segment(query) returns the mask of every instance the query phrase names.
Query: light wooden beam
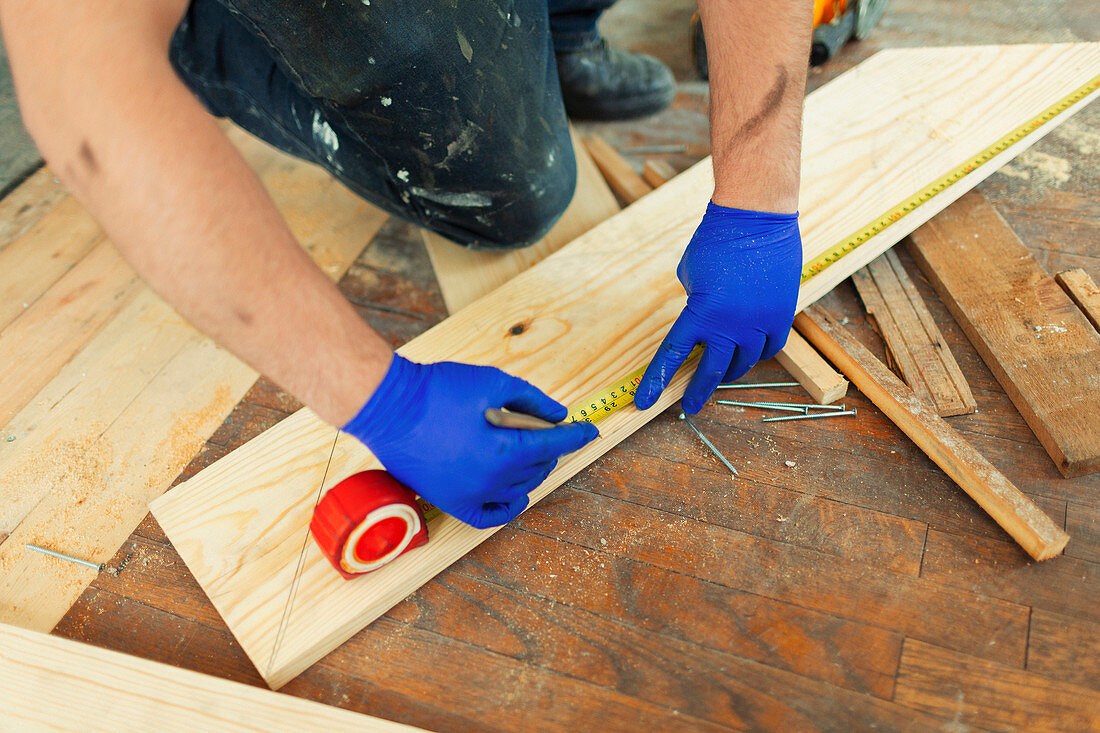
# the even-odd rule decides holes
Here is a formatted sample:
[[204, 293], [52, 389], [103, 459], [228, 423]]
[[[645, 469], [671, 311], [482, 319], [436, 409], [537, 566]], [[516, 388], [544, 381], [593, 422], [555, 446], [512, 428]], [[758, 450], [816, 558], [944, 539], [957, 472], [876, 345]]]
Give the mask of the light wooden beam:
[[789, 333], [787, 342], [784, 347], [776, 356], [777, 361], [789, 372], [818, 404], [830, 404], [844, 397], [847, 392], [848, 382], [844, 377], [833, 369], [825, 359], [793, 329]]
[[[152, 505], [157, 519], [268, 684], [279, 687], [494, 533], [441, 516], [431, 524], [432, 541], [373, 574], [346, 582], [336, 573], [305, 534], [318, 493], [351, 473], [378, 464], [354, 438], [342, 437], [304, 409], [208, 468]], [[801, 207], [804, 259], [817, 257], [894, 206], [1092, 79], [1100, 68], [1100, 43], [1064, 45], [892, 50], [882, 52], [811, 94], [806, 101]], [[684, 305], [674, 269], [714, 187], [708, 159], [401, 348], [413, 360], [453, 359], [496, 365], [528, 380], [567, 405], [645, 364]], [[1068, 115], [1063, 112], [803, 284], [798, 300], [802, 308], [906, 235]], [[629, 405], [600, 422], [602, 438], [566, 457], [531, 497], [534, 503], [682, 396], [693, 364], [678, 374], [655, 408], [642, 413]]]
[[1100, 336], [1073, 302], [1052, 279], [983, 196], [973, 192], [911, 236], [913, 256], [985, 362], [1064, 476], [1077, 476], [1100, 469]]
[[818, 306], [812, 306], [796, 316], [796, 326], [800, 332], [846, 374], [851, 381], [971, 497], [1036, 560], [1045, 560], [1060, 554], [1070, 537], [955, 431], [829, 314]]
[[76, 733], [131, 731], [158, 731], [188, 733], [208, 731], [283, 731], [289, 733], [311, 730], [381, 733], [412, 733], [421, 729], [275, 692], [0, 623], [0, 729], [15, 731], [69, 731]]

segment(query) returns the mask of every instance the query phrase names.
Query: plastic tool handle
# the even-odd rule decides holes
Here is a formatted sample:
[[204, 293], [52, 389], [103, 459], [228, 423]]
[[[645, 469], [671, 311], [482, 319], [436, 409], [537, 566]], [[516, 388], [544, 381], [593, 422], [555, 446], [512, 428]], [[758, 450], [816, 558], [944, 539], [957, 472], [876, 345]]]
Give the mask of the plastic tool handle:
[[372, 470], [354, 474], [332, 487], [315, 508], [310, 525], [311, 531], [322, 552], [338, 572], [347, 579], [376, 570], [407, 551], [423, 545], [429, 540], [427, 526], [414, 493], [383, 470]]

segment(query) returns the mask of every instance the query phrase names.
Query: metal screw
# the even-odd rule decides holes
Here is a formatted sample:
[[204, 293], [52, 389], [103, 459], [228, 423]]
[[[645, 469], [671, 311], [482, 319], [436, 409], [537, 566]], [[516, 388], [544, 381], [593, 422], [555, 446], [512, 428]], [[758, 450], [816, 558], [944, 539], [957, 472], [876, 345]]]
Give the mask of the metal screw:
[[793, 412], [804, 414], [808, 413], [803, 406], [789, 406], [771, 403], [749, 402], [745, 402], [730, 400], [716, 400], [715, 404], [737, 406]]
[[56, 558], [69, 561], [95, 569], [102, 572], [103, 565], [50, 550], [34, 544], [26, 543], [25, 546], [30, 549]]
[[825, 412], [811, 413], [803, 415], [781, 416], [762, 418], [762, 421], [767, 422], [785, 421], [809, 419], [827, 418], [848, 415], [856, 415], [857, 411], [853, 408], [852, 410], [829, 412]]
[[719, 384], [716, 389], [733, 389], [756, 388], [786, 387], [799, 386], [799, 382], [775, 382], [771, 383], [752, 383], [730, 384]]
[[735, 476], [740, 475], [734, 467], [717, 448], [691, 421], [683, 411], [680, 415], [680, 419], [685, 421], [688, 425], [700, 438], [703, 442], [712, 452], [731, 472]]

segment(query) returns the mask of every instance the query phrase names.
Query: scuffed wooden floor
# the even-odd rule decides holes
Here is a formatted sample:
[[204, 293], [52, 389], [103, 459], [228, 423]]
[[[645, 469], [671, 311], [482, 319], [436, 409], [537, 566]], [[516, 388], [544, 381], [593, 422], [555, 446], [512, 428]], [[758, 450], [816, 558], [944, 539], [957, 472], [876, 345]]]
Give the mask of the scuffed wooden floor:
[[[695, 422], [742, 472], [736, 481], [669, 410], [283, 689], [288, 693], [432, 729], [539, 730], [813, 729], [1099, 729], [1100, 716], [1100, 475], [1063, 480], [950, 315], [902, 253], [978, 399], [979, 413], [949, 421], [1073, 536], [1064, 557], [1034, 565], [956, 486], [855, 389], [845, 401], [860, 412], [854, 419], [764, 424], [755, 413], [709, 404]], [[146, 520], [57, 628], [57, 634], [255, 685], [261, 680], [153, 520]], [[1081, 266], [1100, 281], [1100, 104], [1095, 104], [981, 187], [1049, 271]], [[811, 75], [814, 87], [882, 46], [1100, 39], [1100, 22], [1086, 0], [1030, 4], [895, 1], [876, 34]], [[397, 346], [446, 315], [430, 267], [413, 227], [391, 220], [340, 284], [365, 317]], [[642, 123], [588, 126], [618, 144], [706, 143], [705, 85], [685, 81], [675, 109]], [[635, 23], [614, 24], [627, 43], [674, 57], [676, 70], [686, 72], [685, 4], [625, 1], [615, 12]], [[181, 478], [191, 475], [299, 407], [265, 380], [254, 387]], [[825, 298], [865, 343], [882, 352], [849, 282]], [[749, 377], [760, 382], [786, 378], [780, 366], [767, 361]], [[692, 156], [671, 156], [674, 166], [685, 168]], [[780, 399], [798, 389], [759, 392]]]

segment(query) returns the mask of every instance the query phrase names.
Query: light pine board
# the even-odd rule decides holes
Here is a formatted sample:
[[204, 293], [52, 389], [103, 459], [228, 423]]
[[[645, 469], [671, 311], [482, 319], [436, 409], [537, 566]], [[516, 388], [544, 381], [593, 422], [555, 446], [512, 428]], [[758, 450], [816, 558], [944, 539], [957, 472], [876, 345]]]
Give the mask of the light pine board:
[[1075, 476], [1100, 470], [1100, 337], [1081, 311], [1047, 273], [984, 197], [974, 192], [913, 234], [911, 253], [978, 352], [1064, 476]]
[[939, 329], [894, 251], [888, 251], [851, 276], [867, 311], [872, 317], [886, 345], [889, 356], [900, 371], [905, 381], [918, 397], [933, 405], [940, 416], [954, 416], [976, 412], [977, 405], [969, 386]]
[[[377, 465], [367, 450], [346, 435], [334, 442], [335, 430], [303, 409], [152, 504], [156, 518], [266, 681], [278, 688], [492, 534], [494, 530], [475, 530], [445, 515], [432, 522], [430, 544], [370, 575], [348, 582], [333, 572], [305, 532], [319, 491], [358, 470]], [[884, 51], [807, 98], [802, 202], [805, 257], [811, 258], [882, 211], [1100, 73], [1100, 44]], [[403, 355], [416, 360], [455, 359], [498, 366], [527, 379], [567, 405], [647, 362], [685, 301], [673, 270], [714, 186], [708, 159], [401, 348]], [[677, 376], [656, 407], [644, 413], [627, 406], [601, 421], [602, 439], [569, 456], [530, 497], [537, 501], [681, 396], [691, 365]], [[807, 304], [909, 232], [922, 220], [913, 214], [802, 287], [800, 303]], [[964, 189], [989, 173], [984, 170], [955, 185]], [[521, 335], [511, 335], [516, 324], [524, 325]]]
[[[0, 545], [0, 620], [46, 631], [54, 626], [95, 576], [94, 570], [26, 550], [27, 541], [97, 562], [107, 561], [146, 514], [148, 502], [167, 488], [256, 379], [256, 372], [197, 332], [136, 278], [87, 213], [48, 176], [28, 179], [32, 194], [18, 189], [11, 196], [30, 204], [34, 195], [57, 202], [36, 221], [9, 228], [0, 253], [0, 290], [20, 304], [6, 320], [0, 305], [0, 360], [5, 376], [0, 408], [0, 536], [9, 535]], [[350, 194], [320, 169], [284, 155], [236, 129], [229, 133], [268, 187], [295, 234], [329, 275], [338, 279], [383, 223], [386, 215]]]
[[543, 239], [531, 246], [509, 251], [472, 250], [454, 243], [434, 232], [422, 229], [422, 237], [439, 284], [445, 305], [450, 313], [456, 312], [535, 264], [619, 211], [618, 203], [575, 133], [571, 132], [577, 164], [577, 183], [573, 199], [560, 219]]
[[174, 731], [182, 733], [205, 731], [281, 731], [292, 733], [307, 730], [396, 733], [416, 731], [420, 729], [275, 692], [0, 623], [0, 730], [93, 732], [114, 733], [121, 731]]

